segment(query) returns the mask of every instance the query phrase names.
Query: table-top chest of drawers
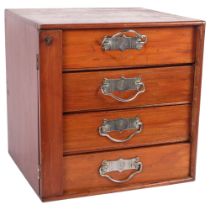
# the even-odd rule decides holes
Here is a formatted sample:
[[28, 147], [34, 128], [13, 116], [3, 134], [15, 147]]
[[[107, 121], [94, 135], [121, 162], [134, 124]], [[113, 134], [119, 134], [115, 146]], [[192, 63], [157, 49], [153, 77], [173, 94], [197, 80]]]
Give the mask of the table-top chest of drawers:
[[12, 157], [28, 181], [42, 200], [51, 200], [89, 195], [183, 182], [194, 180], [195, 176], [196, 154], [200, 98], [202, 63], [205, 25], [204, 21], [182, 17], [140, 8], [108, 9], [29, 9], [5, 10], [8, 110], [8, 122], [9, 152]]

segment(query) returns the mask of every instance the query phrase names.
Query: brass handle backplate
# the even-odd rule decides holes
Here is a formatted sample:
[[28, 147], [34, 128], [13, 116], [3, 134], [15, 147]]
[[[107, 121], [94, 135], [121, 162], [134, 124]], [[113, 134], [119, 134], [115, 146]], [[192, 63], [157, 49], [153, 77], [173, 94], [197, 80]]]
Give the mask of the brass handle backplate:
[[[130, 78], [126, 78], [122, 76], [121, 78], [117, 79], [110, 79], [104, 78], [103, 84], [101, 86], [101, 91], [103, 95], [111, 96], [113, 98], [118, 101], [123, 102], [128, 102], [132, 101], [140, 94], [144, 92], [145, 92], [145, 86], [140, 77]], [[120, 92], [129, 91], [131, 90], [136, 91], [136, 92], [132, 97], [128, 98], [122, 98], [113, 94], [117, 91]]]
[[[143, 48], [143, 47], [147, 42], [147, 36], [139, 33], [133, 30], [125, 30], [115, 34], [112, 36], [106, 36], [103, 38], [102, 45], [102, 49], [106, 51], [117, 50], [123, 51], [129, 49], [134, 49], [139, 50]], [[135, 35], [133, 36], [127, 36], [126, 33], [131, 33]]]
[[[123, 183], [127, 182], [133, 178], [134, 176], [138, 174], [142, 171], [143, 165], [140, 161], [138, 157], [134, 157], [136, 158], [126, 159], [121, 159], [109, 161], [107, 160], [103, 160], [101, 165], [99, 169], [99, 172], [100, 176], [108, 178], [111, 181], [117, 183]], [[127, 178], [119, 180], [120, 179], [115, 179], [108, 174], [106, 173], [113, 172], [121, 172], [126, 171], [129, 170], [136, 170], [130, 174]]]
[[[122, 118], [111, 120], [104, 120], [102, 124], [99, 128], [99, 134], [106, 137], [110, 140], [117, 143], [122, 143], [128, 141], [134, 137], [137, 134], [141, 133], [141, 132], [143, 129], [143, 124], [138, 117], [133, 117], [135, 118]], [[108, 134], [111, 133], [109, 132], [116, 131], [121, 132], [127, 130], [134, 130], [134, 132], [130, 134], [127, 138], [123, 139], [117, 139]]]

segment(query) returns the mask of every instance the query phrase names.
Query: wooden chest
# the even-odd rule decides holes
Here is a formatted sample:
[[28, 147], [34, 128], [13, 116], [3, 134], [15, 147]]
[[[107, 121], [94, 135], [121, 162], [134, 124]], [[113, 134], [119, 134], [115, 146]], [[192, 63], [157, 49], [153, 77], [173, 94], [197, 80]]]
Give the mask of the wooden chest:
[[200, 20], [191, 19], [139, 8], [113, 9], [29, 9], [5, 10], [6, 28], [7, 90], [8, 94], [8, 122], [9, 152], [16, 163], [39, 197], [44, 201], [111, 192], [190, 181], [195, 179], [196, 150], [198, 131], [202, 64], [205, 22]]

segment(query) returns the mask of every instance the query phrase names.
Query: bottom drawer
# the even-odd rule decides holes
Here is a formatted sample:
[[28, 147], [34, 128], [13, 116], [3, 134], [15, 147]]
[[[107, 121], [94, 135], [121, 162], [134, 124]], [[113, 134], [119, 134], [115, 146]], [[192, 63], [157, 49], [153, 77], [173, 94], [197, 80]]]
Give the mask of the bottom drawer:
[[[116, 188], [127, 187], [138, 185], [139, 187], [149, 184], [160, 182], [170, 181], [176, 179], [182, 179], [189, 177], [190, 169], [190, 144], [186, 143], [181, 143], [179, 144], [167, 145], [155, 147], [142, 148], [122, 150], [120, 151], [104, 152], [88, 154], [74, 155], [64, 157], [64, 193], [83, 194], [90, 192], [97, 193], [97, 191], [101, 192], [105, 191], [108, 192], [113, 190], [116, 191]], [[124, 183], [116, 183], [120, 181]]]

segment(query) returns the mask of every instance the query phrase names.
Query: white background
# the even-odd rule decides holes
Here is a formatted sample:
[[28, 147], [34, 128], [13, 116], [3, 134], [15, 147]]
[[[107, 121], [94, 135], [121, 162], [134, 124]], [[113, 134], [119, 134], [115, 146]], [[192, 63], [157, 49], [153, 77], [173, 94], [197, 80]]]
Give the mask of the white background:
[[[0, 209], [42, 210], [53, 209], [51, 210], [60, 209], [64, 210], [71, 209], [89, 209], [93, 210], [98, 209], [102, 210], [121, 209], [152, 209], [161, 210], [195, 209], [210, 210], [210, 127], [210, 72], [210, 45], [209, 41], [210, 33], [208, 26], [210, 19], [210, 6], [208, 6], [208, 0], [174, 0], [138, 0], [97, 0], [73, 0], [59, 0], [55, 1], [49, 0], [1, 0], [0, 3]], [[197, 169], [197, 178], [195, 182], [174, 185], [162, 187], [149, 188], [145, 189], [87, 197], [59, 201], [44, 203], [41, 202], [31, 188], [17, 168], [7, 153], [7, 146], [6, 91], [6, 80], [4, 34], [4, 8], [49, 8], [51, 7], [65, 8], [70, 7], [143, 7], [176, 14], [205, 20], [207, 22], [204, 57], [202, 94], [198, 150]]]

